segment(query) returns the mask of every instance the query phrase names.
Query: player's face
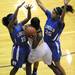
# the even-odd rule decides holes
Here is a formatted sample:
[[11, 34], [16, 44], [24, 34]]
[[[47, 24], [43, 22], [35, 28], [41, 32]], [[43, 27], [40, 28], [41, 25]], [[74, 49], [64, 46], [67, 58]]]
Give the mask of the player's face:
[[53, 10], [51, 15], [52, 19], [55, 19], [57, 16], [56, 12]]

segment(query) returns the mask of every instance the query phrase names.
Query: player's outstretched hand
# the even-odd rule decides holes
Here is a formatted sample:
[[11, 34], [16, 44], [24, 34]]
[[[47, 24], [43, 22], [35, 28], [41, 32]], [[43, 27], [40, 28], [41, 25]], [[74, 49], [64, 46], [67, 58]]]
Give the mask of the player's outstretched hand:
[[19, 8], [21, 8], [25, 3], [25, 1], [21, 3], [18, 7]]
[[32, 8], [32, 5], [28, 4], [29, 5], [24, 6], [27, 10]]
[[64, 4], [67, 5], [69, 5], [67, 4], [71, 1], [69, 0], [64, 0]]

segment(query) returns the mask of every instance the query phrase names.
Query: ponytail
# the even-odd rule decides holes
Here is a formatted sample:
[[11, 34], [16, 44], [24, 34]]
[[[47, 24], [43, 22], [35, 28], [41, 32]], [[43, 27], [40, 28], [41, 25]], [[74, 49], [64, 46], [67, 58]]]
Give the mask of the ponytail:
[[[73, 13], [74, 11], [73, 7], [70, 5], [66, 5], [66, 12], [68, 12]], [[60, 7], [63, 9], [64, 9], [65, 6]]]

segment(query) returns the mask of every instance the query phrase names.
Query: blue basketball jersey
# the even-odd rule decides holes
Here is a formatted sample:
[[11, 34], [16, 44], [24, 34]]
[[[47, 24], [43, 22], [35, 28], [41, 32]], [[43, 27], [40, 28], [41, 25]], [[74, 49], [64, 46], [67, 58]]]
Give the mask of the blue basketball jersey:
[[25, 33], [22, 27], [22, 24], [20, 22], [18, 25], [14, 25], [13, 29], [13, 33], [12, 31], [11, 35], [14, 42], [14, 44], [23, 45], [28, 42], [26, 41], [28, 40], [26, 36], [25, 37]]
[[59, 17], [57, 20], [53, 20], [51, 17], [51, 12], [47, 10], [46, 9], [46, 13], [45, 11], [47, 18], [47, 19], [44, 29], [44, 40], [48, 45], [50, 48], [52, 52], [52, 59], [55, 61], [59, 61], [61, 56], [61, 52], [60, 43], [59, 37], [60, 39], [60, 35], [62, 32], [64, 27], [64, 23], [63, 25]]
[[13, 31], [11, 34], [10, 32], [11, 38], [14, 44], [13, 47], [13, 55], [12, 53], [13, 56], [12, 57], [11, 64], [15, 67], [19, 68], [23, 66], [22, 65], [27, 61], [28, 54], [29, 56], [30, 48], [27, 42], [28, 40], [26, 36], [25, 37], [25, 33], [22, 27], [23, 26], [20, 22], [19, 24], [15, 25], [14, 24]]
[[64, 27], [64, 26], [61, 22], [59, 17], [57, 20], [53, 20], [51, 17], [51, 12], [47, 10], [46, 11], [47, 19], [44, 29], [44, 36], [45, 34], [44, 39], [45, 41], [49, 42], [57, 40], [57, 39], [60, 35]]

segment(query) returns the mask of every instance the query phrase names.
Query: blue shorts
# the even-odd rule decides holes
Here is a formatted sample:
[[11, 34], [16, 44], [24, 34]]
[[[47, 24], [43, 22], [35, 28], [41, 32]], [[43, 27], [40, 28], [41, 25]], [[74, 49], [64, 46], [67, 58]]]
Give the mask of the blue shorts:
[[49, 43], [51, 42], [47, 43], [50, 48], [52, 52], [52, 60], [55, 61], [60, 61], [61, 55], [61, 51], [60, 42], [59, 41], [55, 41], [57, 42]]
[[30, 49], [29, 45], [28, 44], [24, 46], [16, 45], [13, 46], [13, 51], [12, 56], [11, 65], [18, 68], [21, 68], [24, 63], [26, 63], [28, 55], [29, 55]]

